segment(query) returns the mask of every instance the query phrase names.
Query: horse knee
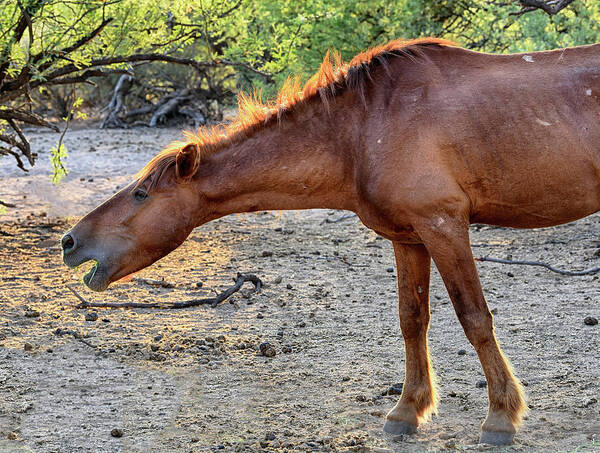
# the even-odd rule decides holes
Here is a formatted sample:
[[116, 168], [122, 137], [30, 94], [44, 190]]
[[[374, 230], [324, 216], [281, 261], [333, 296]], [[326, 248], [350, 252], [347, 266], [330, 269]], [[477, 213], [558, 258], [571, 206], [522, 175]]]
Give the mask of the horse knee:
[[458, 313], [458, 318], [469, 341], [476, 347], [491, 341], [495, 341], [494, 334], [493, 317], [487, 308], [483, 310], [475, 312]]
[[408, 305], [400, 305], [399, 312], [400, 324], [403, 336], [406, 339], [412, 339], [422, 337], [427, 331], [429, 323], [430, 317], [429, 311], [424, 309], [421, 305], [414, 304]]

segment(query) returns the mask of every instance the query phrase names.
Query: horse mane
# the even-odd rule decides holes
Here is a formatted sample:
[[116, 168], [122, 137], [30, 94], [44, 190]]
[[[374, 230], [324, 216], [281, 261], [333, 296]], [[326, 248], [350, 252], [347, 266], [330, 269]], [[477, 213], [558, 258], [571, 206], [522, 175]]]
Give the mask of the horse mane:
[[154, 186], [168, 169], [175, 164], [176, 155], [184, 147], [190, 144], [196, 145], [201, 158], [209, 155], [232, 143], [241, 141], [256, 131], [263, 128], [273, 121], [280, 121], [285, 113], [314, 98], [320, 97], [325, 107], [329, 108], [329, 100], [347, 90], [357, 91], [365, 103], [364, 85], [371, 79], [370, 72], [377, 66], [382, 66], [388, 71], [388, 60], [395, 55], [415, 59], [423, 56], [423, 49], [427, 47], [458, 46], [453, 41], [436, 38], [423, 38], [410, 40], [394, 40], [387, 43], [367, 50], [355, 56], [347, 63], [343, 63], [340, 54], [333, 50], [333, 64], [328, 50], [319, 69], [302, 88], [298, 76], [288, 77], [275, 99], [264, 103], [257, 93], [249, 95], [242, 92], [238, 95], [238, 114], [236, 119], [229, 124], [198, 128], [197, 132], [183, 131], [186, 141], [176, 141], [170, 144], [148, 162], [136, 176], [138, 180], [137, 186], [150, 179], [150, 186]]

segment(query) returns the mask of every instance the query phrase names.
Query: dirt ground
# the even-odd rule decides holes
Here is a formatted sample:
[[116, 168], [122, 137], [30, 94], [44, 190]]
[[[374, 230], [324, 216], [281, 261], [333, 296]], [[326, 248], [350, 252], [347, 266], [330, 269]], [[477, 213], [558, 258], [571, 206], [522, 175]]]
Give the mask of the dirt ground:
[[[437, 451], [600, 452], [600, 326], [584, 325], [585, 316], [600, 317], [598, 276], [565, 277], [537, 268], [480, 263], [479, 268], [488, 301], [495, 314], [496, 334], [526, 389], [531, 410], [512, 447], [494, 448], [478, 445], [479, 426], [485, 416], [488, 392], [476, 384], [484, 378], [476, 355], [463, 334], [438, 274], [434, 270], [431, 291], [432, 319], [429, 340], [439, 383], [440, 413], [411, 437], [387, 438], [381, 431], [385, 415], [399, 396], [386, 394], [391, 385], [402, 382], [404, 373], [403, 343], [399, 328], [392, 246], [352, 218], [328, 224], [345, 213], [324, 210], [231, 216], [197, 228], [181, 248], [139, 274], [137, 279], [98, 294], [87, 291], [79, 281], [86, 269], [71, 271], [62, 264], [58, 244], [61, 234], [84, 213], [125, 183], [152, 155], [180, 133], [176, 130], [105, 131], [82, 129], [68, 133], [66, 143], [71, 152], [69, 177], [58, 189], [49, 182], [48, 151], [57, 138], [54, 133], [30, 131], [33, 148], [40, 153], [40, 161], [30, 175], [23, 176], [8, 158], [0, 160], [0, 199], [18, 204], [0, 218], [0, 452], [143, 452], [280, 451], [433, 452]], [[476, 226], [471, 230], [475, 255], [541, 260], [565, 268], [579, 269], [600, 265], [600, 216], [596, 215], [568, 225], [542, 230], [524, 231]], [[255, 272], [266, 284], [259, 294], [249, 285], [217, 308], [199, 307], [180, 310], [121, 309], [81, 310], [65, 284], [72, 284], [88, 301], [174, 301], [207, 296], [230, 285], [237, 272]], [[257, 354], [261, 342], [273, 343], [277, 354], [271, 358]], [[172, 288], [153, 287], [142, 279], [165, 279]], [[123, 437], [110, 435], [117, 428]]]

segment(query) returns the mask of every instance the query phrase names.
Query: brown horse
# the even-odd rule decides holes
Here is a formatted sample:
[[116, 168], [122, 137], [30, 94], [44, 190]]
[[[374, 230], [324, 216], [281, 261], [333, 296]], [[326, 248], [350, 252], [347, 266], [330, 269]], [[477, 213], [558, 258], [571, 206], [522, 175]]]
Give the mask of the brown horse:
[[398, 275], [400, 325], [405, 342], [406, 372], [402, 395], [397, 405], [388, 413], [384, 430], [393, 433], [411, 433], [437, 409], [434, 378], [428, 352], [430, 259], [434, 261], [444, 281], [462, 327], [478, 355], [489, 386], [489, 412], [482, 426], [481, 442], [504, 445], [512, 440], [526, 408], [521, 387], [495, 338], [492, 317], [483, 294], [469, 243], [469, 224], [474, 222], [522, 228], [552, 226], [580, 218], [600, 210], [600, 44], [531, 54], [491, 55], [465, 50], [443, 40], [427, 39], [407, 42], [396, 41], [358, 55], [350, 63], [331, 65], [328, 55], [316, 75], [301, 89], [296, 80], [288, 81], [275, 102], [267, 104], [240, 95], [239, 119], [231, 125], [187, 134], [187, 141], [173, 144], [155, 157], [138, 175], [137, 180], [84, 217], [62, 240], [64, 262], [71, 267], [93, 259], [98, 263], [83, 279], [92, 290], [105, 290], [110, 283], [151, 264], [180, 245], [195, 227], [227, 214], [263, 210], [330, 208], [355, 211], [365, 225], [393, 242]]

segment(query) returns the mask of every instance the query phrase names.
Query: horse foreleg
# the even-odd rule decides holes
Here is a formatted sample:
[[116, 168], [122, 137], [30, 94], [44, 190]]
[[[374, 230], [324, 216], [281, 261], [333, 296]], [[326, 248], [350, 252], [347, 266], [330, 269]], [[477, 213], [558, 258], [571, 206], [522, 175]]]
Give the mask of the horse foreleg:
[[429, 305], [430, 257], [424, 245], [405, 245], [394, 241], [394, 249], [396, 259], [398, 278], [399, 314], [401, 328], [405, 346], [405, 357], [406, 371], [401, 398], [393, 409], [388, 413], [384, 431], [394, 434], [409, 434], [415, 431], [419, 423], [427, 420], [431, 413], [435, 412], [437, 400], [435, 391], [433, 371], [428, 352], [427, 335], [430, 315]]
[[507, 444], [511, 442], [519, 426], [526, 407], [521, 386], [514, 376], [510, 365], [504, 356], [494, 335], [493, 320], [483, 293], [471, 251], [467, 223], [448, 216], [423, 222], [418, 232], [434, 261], [443, 279], [463, 329], [478, 355], [488, 384], [489, 406], [487, 417], [482, 426], [481, 442], [492, 444]]

